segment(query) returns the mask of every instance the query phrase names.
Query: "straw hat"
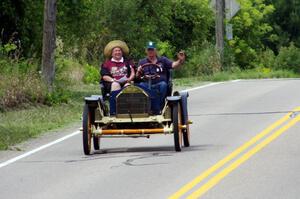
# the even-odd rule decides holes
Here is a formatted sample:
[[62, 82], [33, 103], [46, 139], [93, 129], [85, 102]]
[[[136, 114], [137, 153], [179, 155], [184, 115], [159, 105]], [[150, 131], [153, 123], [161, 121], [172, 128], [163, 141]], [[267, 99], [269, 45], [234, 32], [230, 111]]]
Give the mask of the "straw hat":
[[118, 40], [113, 40], [108, 43], [104, 49], [104, 53], [105, 57], [111, 57], [112, 51], [114, 48], [119, 47], [121, 48], [124, 55], [127, 56], [129, 53], [129, 49], [127, 45], [124, 41]]

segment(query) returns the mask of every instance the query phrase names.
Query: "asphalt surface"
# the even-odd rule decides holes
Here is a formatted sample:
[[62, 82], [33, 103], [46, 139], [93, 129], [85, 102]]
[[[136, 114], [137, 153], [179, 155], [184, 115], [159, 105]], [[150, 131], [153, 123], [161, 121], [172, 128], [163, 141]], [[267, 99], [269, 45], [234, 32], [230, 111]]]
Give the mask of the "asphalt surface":
[[[174, 152], [172, 135], [161, 135], [153, 136], [149, 139], [142, 138], [136, 139], [106, 139], [101, 142], [101, 150], [90, 156], [83, 156], [81, 135], [77, 135], [63, 141], [4, 167], [0, 168], [0, 199], [69, 199], [93, 198], [110, 199], [162, 199], [170, 197], [184, 186], [213, 166], [219, 161], [274, 123], [292, 110], [300, 106], [300, 79], [288, 79], [286, 80], [244, 80], [236, 82], [227, 82], [196, 90], [190, 91], [189, 105], [190, 117], [194, 123], [191, 127], [191, 147], [183, 148], [182, 152]], [[296, 122], [291, 128], [287, 129], [283, 133], [218, 181], [211, 187], [205, 191], [201, 198], [210, 198], [214, 199], [249, 198], [254, 199], [283, 198], [296, 199], [300, 197], [300, 133], [300, 122]], [[235, 161], [244, 156], [244, 152], [215, 171], [211, 175], [195, 185], [182, 194], [180, 198], [186, 198], [191, 194], [199, 189], [225, 168]], [[280, 126], [276, 127], [271, 134], [290, 122], [299, 114], [296, 112]], [[1, 159], [2, 163], [13, 155], [8, 156]], [[17, 154], [25, 153], [21, 151]]]

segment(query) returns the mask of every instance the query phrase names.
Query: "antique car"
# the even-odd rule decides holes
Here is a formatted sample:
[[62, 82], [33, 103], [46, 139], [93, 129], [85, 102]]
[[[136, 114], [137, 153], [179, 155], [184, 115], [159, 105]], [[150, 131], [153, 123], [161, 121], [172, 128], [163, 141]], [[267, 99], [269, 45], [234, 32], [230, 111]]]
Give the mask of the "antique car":
[[[183, 144], [186, 148], [190, 146], [190, 135], [189, 126], [191, 122], [188, 117], [187, 101], [188, 99], [188, 92], [183, 91], [179, 92], [178, 91], [172, 92], [172, 82], [171, 78], [168, 78], [168, 94], [162, 107], [159, 112], [154, 112], [153, 107], [159, 106], [158, 93], [146, 87], [144, 87], [138, 84], [132, 84], [119, 90], [108, 93], [102, 89], [102, 95], [93, 95], [89, 97], [85, 97], [85, 103], [83, 113], [83, 124], [82, 129], [83, 137], [83, 148], [84, 154], [88, 155], [91, 154], [92, 144], [95, 150], [100, 150], [100, 139], [105, 138], [117, 138], [130, 137], [134, 138], [143, 137], [149, 138], [151, 135], [158, 134], [174, 134], [174, 141], [175, 151], [181, 151]], [[151, 80], [157, 77], [157, 74], [151, 74], [153, 73], [145, 75], [149, 83], [149, 88], [151, 85]], [[156, 66], [145, 66], [148, 67], [158, 67]]]

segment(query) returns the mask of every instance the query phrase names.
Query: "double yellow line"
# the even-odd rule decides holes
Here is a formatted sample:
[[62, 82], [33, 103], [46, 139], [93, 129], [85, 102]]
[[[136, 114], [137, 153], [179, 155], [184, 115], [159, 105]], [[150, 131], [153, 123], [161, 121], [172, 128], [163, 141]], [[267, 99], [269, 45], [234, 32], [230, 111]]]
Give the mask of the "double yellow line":
[[[199, 188], [185, 198], [192, 199], [198, 198], [200, 197], [209, 190], [235, 169], [254, 155], [290, 128], [300, 121], [300, 115], [296, 116], [295, 118], [291, 119], [291, 115], [295, 113], [300, 111], [300, 107], [298, 107], [290, 112], [280, 119], [261, 132], [238, 148], [230, 154], [221, 160], [181, 188], [175, 193], [168, 198], [171, 199], [177, 199], [181, 198], [185, 194], [186, 194], [205, 179], [222, 167], [229, 162], [248, 149], [252, 146], [256, 144], [256, 146], [249, 150], [236, 160], [228, 166], [215, 175]], [[276, 128], [280, 128], [273, 133], [263, 140], [261, 140], [276, 129]], [[291, 120], [288, 122], [286, 121]], [[281, 128], [278, 127], [282, 126]], [[259, 143], [257, 142], [262, 141]]]

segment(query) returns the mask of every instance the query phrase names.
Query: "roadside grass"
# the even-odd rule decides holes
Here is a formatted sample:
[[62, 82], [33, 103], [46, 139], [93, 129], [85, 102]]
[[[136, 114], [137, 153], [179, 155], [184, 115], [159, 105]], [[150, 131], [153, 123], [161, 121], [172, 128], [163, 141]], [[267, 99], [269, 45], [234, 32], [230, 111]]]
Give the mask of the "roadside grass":
[[43, 133], [46, 132], [64, 127], [66, 125], [81, 121], [80, 120], [83, 106], [83, 97], [88, 95], [100, 93], [98, 85], [76, 85], [72, 87], [72, 94], [69, 103], [51, 106], [40, 105], [36, 106], [29, 106], [31, 107], [26, 109], [20, 110], [16, 110], [5, 112], [0, 112], [0, 150], [7, 150], [11, 146], [21, 142], [28, 139], [37, 137]]
[[210, 76], [204, 77], [204, 80], [211, 81], [222, 81], [238, 79], [259, 79], [278, 78], [299, 78], [300, 76], [300, 75], [288, 70], [270, 70], [266, 68], [261, 68], [263, 69], [258, 69], [246, 70], [235, 72], [223, 72], [215, 73], [214, 75]]
[[198, 86], [211, 82], [227, 81], [231, 80], [240, 79], [260, 79], [281, 78], [299, 78], [300, 74], [297, 74], [293, 72], [286, 70], [279, 70], [273, 71], [265, 69], [261, 69], [261, 70], [256, 69], [254, 70], [248, 70], [233, 72], [229, 72], [225, 71], [223, 72], [219, 72], [209, 76], [202, 76], [194, 77], [182, 78], [174, 79], [173, 83], [176, 89], [177, 87], [178, 90], [190, 87]]
[[[78, 124], [80, 121], [84, 101], [83, 100], [84, 96], [88, 96], [92, 94], [100, 94], [99, 85], [78, 83], [71, 86], [69, 90], [71, 94], [69, 102], [58, 105], [49, 106], [43, 105], [37, 105], [35, 106], [31, 105], [25, 109], [8, 111], [9, 112], [0, 112], [0, 150], [7, 150], [12, 146], [28, 139], [37, 137], [46, 132], [58, 129], [70, 124], [74, 123]], [[224, 81], [238, 79], [251, 79], [274, 78], [298, 78], [300, 76], [292, 72], [281, 70], [277, 71], [261, 70], [247, 70], [249, 71], [227, 72], [220, 72], [210, 76], [191, 77], [187, 78], [174, 79], [174, 89], [177, 90], [203, 85], [210, 82], [219, 81]]]
[[233, 80], [238, 79], [261, 79], [292, 78], [300, 78], [300, 75], [286, 70], [278, 70], [274, 71], [266, 70], [259, 70], [255, 69], [257, 70], [249, 70], [234, 72], [219, 72], [212, 75], [206, 76], [193, 77], [189, 77], [174, 79], [173, 82], [175, 88], [179, 90], [189, 88], [189, 87], [200, 86], [206, 84], [210, 82], [216, 82]]

